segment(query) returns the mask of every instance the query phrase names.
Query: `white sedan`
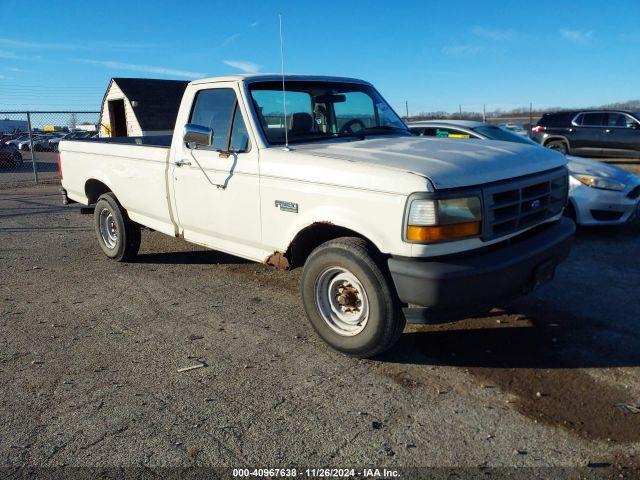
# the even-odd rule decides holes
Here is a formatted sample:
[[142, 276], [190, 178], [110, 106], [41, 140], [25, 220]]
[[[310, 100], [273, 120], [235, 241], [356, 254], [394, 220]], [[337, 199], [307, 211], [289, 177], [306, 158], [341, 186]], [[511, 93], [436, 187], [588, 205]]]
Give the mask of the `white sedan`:
[[[570, 180], [569, 203], [564, 212], [580, 225], [610, 225], [623, 224], [634, 218], [640, 217], [640, 178], [624, 169], [608, 164], [580, 157], [567, 156]], [[540, 147], [536, 142], [503, 128], [483, 122], [456, 120], [431, 120], [408, 123], [409, 127], [414, 134], [429, 137], [475, 140], [487, 139], [529, 144]]]

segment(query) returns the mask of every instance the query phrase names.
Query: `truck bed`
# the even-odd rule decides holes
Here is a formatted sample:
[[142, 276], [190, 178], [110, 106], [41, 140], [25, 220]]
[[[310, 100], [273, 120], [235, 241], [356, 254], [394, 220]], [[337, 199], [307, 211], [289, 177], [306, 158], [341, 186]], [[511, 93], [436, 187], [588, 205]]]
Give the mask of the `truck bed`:
[[149, 136], [142, 137], [105, 138], [60, 142], [60, 164], [62, 176], [62, 185], [66, 189], [69, 198], [86, 205], [95, 203], [100, 193], [109, 190], [114, 193], [132, 220], [173, 236], [176, 232], [170, 214], [167, 176], [169, 172], [169, 162], [171, 136]]

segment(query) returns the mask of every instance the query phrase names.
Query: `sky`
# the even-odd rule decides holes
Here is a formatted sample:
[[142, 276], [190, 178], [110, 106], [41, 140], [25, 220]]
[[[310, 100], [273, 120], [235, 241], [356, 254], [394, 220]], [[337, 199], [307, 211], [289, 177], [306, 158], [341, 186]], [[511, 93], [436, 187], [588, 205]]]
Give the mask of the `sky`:
[[5, 18], [0, 34], [0, 110], [72, 109], [98, 109], [110, 77], [133, 77], [190, 79], [246, 72], [280, 72], [278, 13], [283, 15], [285, 72], [349, 76], [370, 80], [399, 113], [404, 114], [406, 101], [411, 115], [427, 111], [457, 111], [461, 103], [464, 111], [475, 111], [526, 107], [581, 107], [640, 98], [640, 0], [524, 1], [363, 1], [335, 2], [327, 0], [312, 3], [303, 1], [132, 1], [86, 2], [59, 0], [53, 3], [35, 0], [27, 8], [23, 0], [0, 0], [0, 10]]

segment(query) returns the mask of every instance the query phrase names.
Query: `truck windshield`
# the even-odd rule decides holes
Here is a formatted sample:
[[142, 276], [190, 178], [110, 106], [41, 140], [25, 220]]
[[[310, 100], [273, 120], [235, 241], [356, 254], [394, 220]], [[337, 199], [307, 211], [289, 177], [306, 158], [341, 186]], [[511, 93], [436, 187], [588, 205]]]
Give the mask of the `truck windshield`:
[[341, 137], [354, 137], [363, 138], [370, 135], [410, 135], [409, 130], [374, 88], [365, 84], [342, 82], [286, 81], [286, 119], [284, 114], [282, 82], [253, 82], [249, 87], [255, 110], [266, 138], [270, 144], [281, 145], [285, 143], [285, 127], [287, 131], [289, 143], [313, 141]]

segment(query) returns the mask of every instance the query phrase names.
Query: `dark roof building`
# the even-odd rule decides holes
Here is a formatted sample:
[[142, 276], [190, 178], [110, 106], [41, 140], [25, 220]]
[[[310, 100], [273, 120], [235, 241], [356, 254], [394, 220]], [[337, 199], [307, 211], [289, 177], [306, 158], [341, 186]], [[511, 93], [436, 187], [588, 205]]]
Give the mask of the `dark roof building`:
[[173, 132], [178, 111], [182, 97], [188, 81], [132, 78], [112, 78], [110, 82], [102, 103], [100, 122], [100, 136], [138, 136], [168, 134]]

